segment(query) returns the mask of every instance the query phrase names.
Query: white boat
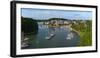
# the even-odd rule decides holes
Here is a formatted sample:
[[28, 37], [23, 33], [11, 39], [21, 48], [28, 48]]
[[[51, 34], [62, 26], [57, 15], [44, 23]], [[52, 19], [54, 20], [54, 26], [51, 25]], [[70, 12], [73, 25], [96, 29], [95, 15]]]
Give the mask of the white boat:
[[56, 35], [54, 34], [50, 34], [50, 36], [48, 36], [44, 39], [48, 39], [48, 40], [52, 38], [52, 37]]
[[25, 38], [24, 41], [26, 41], [30, 38]]
[[29, 45], [26, 43], [22, 43], [21, 47], [24, 48], [28, 47]]
[[71, 40], [73, 37], [73, 33], [72, 33], [68, 34], [68, 35], [66, 39]]

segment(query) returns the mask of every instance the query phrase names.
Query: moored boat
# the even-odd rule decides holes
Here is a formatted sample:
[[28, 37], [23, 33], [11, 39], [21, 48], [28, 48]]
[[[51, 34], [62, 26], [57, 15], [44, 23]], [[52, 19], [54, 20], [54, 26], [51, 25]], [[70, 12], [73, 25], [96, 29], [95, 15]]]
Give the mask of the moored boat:
[[48, 40], [55, 36], [55, 34], [50, 34], [50, 36], [48, 36], [44, 39], [48, 39]]

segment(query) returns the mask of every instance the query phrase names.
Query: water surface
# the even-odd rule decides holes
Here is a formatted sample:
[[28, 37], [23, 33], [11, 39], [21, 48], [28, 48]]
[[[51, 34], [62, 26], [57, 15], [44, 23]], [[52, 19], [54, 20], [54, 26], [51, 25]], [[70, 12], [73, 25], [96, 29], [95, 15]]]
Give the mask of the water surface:
[[[68, 26], [56, 27], [48, 27], [48, 25], [41, 25], [40, 23], [38, 33], [35, 35], [32, 34], [30, 35], [25, 36], [30, 39], [28, 40], [29, 42], [29, 47], [25, 48], [26, 49], [42, 48], [50, 48], [63, 47], [71, 47], [78, 46], [79, 42], [79, 35], [76, 33], [71, 31], [69, 27]], [[45, 38], [47, 37], [52, 33], [53, 33], [56, 35], [52, 37], [52, 38], [48, 40], [48, 39]], [[69, 39], [68, 39], [70, 34], [71, 34], [71, 38]]]

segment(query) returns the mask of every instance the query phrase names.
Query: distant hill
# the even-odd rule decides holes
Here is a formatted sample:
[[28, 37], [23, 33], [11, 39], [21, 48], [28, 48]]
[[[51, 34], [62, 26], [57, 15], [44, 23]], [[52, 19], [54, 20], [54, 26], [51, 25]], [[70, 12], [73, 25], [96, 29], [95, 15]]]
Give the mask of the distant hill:
[[70, 19], [60, 18], [51, 18], [48, 20], [68, 20]]
[[45, 21], [57, 20], [65, 20], [69, 21], [69, 19], [59, 18], [48, 18], [50, 19], [42, 20], [36, 20], [39, 22], [45, 22], [43, 21], [47, 22]]

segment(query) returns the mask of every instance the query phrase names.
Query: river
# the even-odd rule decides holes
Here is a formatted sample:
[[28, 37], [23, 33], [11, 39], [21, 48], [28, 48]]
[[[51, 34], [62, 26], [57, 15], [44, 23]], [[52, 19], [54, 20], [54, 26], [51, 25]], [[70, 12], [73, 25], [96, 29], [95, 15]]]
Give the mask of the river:
[[[26, 48], [23, 49], [28, 49], [41, 48], [50, 48], [63, 47], [73, 47], [78, 46], [79, 42], [79, 35], [76, 33], [71, 31], [69, 27], [69, 26], [55, 27], [50, 28], [52, 27], [48, 27], [48, 25], [41, 25], [37, 26], [39, 27], [38, 33], [35, 35], [32, 34], [30, 35], [25, 36], [30, 39], [28, 40], [29, 46]], [[49, 33], [54, 33], [55, 35], [50, 39], [49, 40], [45, 38], [47, 37], [51, 34]]]

